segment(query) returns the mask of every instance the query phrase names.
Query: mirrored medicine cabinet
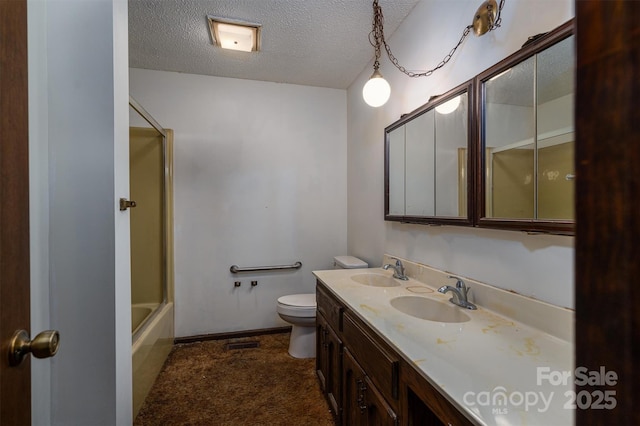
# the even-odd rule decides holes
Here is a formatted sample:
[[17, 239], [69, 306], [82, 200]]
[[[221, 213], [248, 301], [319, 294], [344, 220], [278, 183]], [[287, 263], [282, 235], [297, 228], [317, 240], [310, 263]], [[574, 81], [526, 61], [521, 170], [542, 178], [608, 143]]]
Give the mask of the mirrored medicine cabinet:
[[385, 219], [419, 223], [450, 223], [469, 224], [471, 220], [468, 197], [471, 184], [468, 168], [471, 163], [469, 144], [471, 140], [470, 133], [470, 93], [471, 83], [469, 82], [428, 103], [387, 128], [385, 135], [385, 180], [386, 184], [385, 199]]
[[385, 220], [414, 223], [474, 226], [535, 232], [545, 232], [571, 235], [574, 231], [574, 149], [575, 141], [573, 117], [575, 63], [573, 21], [569, 21], [557, 29], [537, 38], [512, 55], [465, 83], [406, 115], [385, 129]]
[[574, 148], [575, 144], [574, 121], [574, 89], [575, 63], [573, 27], [570, 22], [541, 38], [533, 44], [479, 75], [477, 79], [481, 117], [479, 121], [481, 145], [479, 216], [478, 225], [482, 226], [563, 233], [572, 233], [574, 228]]

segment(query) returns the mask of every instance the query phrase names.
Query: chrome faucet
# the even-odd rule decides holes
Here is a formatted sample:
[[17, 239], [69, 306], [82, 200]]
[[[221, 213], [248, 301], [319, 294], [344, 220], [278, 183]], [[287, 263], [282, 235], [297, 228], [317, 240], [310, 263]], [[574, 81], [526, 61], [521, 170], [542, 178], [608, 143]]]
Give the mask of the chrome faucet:
[[395, 265], [389, 264], [385, 264], [383, 267], [384, 270], [388, 270], [390, 267], [394, 268], [394, 272], [393, 277], [394, 278], [402, 280], [408, 280], [408, 278], [405, 274], [405, 269], [401, 261], [402, 260], [400, 260], [396, 258], [391, 258], [397, 261], [396, 262]]
[[451, 290], [453, 297], [449, 299], [451, 303], [470, 310], [476, 310], [477, 308], [475, 305], [467, 300], [467, 295], [469, 290], [466, 286], [464, 282], [461, 278], [454, 276], [447, 276], [457, 280], [455, 288], [448, 285], [443, 286], [438, 289], [438, 292], [445, 294]]

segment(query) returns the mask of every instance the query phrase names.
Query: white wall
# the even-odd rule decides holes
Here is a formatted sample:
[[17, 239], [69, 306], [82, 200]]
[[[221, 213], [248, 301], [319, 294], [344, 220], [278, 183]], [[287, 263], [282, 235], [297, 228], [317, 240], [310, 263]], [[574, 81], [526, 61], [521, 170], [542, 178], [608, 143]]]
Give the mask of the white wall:
[[[341, 90], [135, 69], [130, 69], [130, 92], [161, 125], [174, 130], [175, 268], [176, 335], [181, 336], [265, 328], [286, 325], [276, 314], [276, 300], [283, 294], [315, 292], [312, 270], [332, 268], [333, 256], [346, 254], [347, 215], [346, 208], [346, 92]], [[304, 266], [299, 271], [233, 275], [229, 270], [231, 265], [250, 266], [290, 264], [300, 260]], [[256, 288], [249, 286], [252, 279], [259, 280]], [[243, 282], [240, 288], [233, 287], [236, 280]]]
[[[574, 14], [572, 0], [508, 0], [502, 13], [503, 19], [501, 28], [481, 37], [470, 35], [450, 62], [430, 77], [411, 79], [401, 74], [385, 57], [381, 61], [381, 71], [392, 87], [391, 100], [384, 106], [375, 110], [362, 101], [361, 89], [373, 70], [371, 65], [365, 69], [348, 90], [348, 252], [373, 264], [380, 264], [384, 252], [393, 254], [540, 299], [561, 306], [573, 307], [573, 237], [527, 235], [518, 232], [450, 227], [431, 227], [383, 222], [383, 166], [384, 162], [383, 137], [385, 127], [426, 102], [430, 96], [443, 93], [469, 79], [520, 48], [529, 36], [551, 30], [572, 18]], [[469, 24], [480, 2], [473, 0], [421, 0], [389, 40], [393, 53], [410, 70], [424, 70], [434, 67], [458, 40], [465, 26]]]
[[35, 1], [29, 2], [29, 26], [30, 178], [32, 263], [32, 335], [48, 327], [59, 330], [61, 338], [58, 354], [50, 360], [32, 360], [32, 416], [34, 425], [123, 425], [132, 423], [130, 301], [128, 238], [128, 214], [119, 212], [115, 199], [128, 195], [128, 95], [127, 2], [123, 0], [106, 0], [84, 1], [71, 0], [53, 2]]

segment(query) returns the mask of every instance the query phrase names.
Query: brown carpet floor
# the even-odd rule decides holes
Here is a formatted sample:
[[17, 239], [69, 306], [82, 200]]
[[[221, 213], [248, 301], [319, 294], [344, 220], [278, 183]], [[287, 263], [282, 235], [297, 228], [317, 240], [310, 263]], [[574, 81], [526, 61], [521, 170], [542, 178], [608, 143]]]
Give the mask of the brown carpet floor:
[[287, 353], [289, 334], [276, 334], [231, 340], [235, 342], [247, 340], [259, 342], [259, 348], [233, 349], [224, 349], [229, 340], [211, 341], [177, 345], [172, 350], [134, 422], [134, 426], [185, 425], [315, 425], [322, 426], [334, 424], [327, 404], [320, 390], [318, 381], [315, 375], [315, 359], [295, 359]]

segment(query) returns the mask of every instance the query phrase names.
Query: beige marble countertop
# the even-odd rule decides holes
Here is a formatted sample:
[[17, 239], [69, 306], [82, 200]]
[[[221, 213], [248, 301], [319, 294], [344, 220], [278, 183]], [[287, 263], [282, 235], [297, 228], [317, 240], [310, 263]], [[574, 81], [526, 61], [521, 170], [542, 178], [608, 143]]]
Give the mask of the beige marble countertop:
[[[494, 288], [465, 280], [472, 293], [476, 291], [477, 311], [463, 309], [471, 321], [459, 323], [445, 323], [419, 319], [396, 310], [389, 302], [395, 297], [412, 295], [429, 298], [448, 304], [451, 293], [444, 295], [437, 292], [437, 288], [444, 284], [455, 285], [455, 280], [449, 279], [446, 273], [431, 268], [425, 273], [420, 269], [408, 267], [407, 271], [415, 271], [421, 282], [412, 277], [407, 281], [396, 280], [399, 285], [395, 287], [378, 287], [363, 285], [351, 279], [355, 274], [372, 273], [391, 276], [392, 272], [377, 268], [364, 269], [313, 271], [314, 275], [357, 315], [375, 330], [408, 361], [455, 406], [475, 423], [487, 425], [571, 425], [574, 420], [574, 410], [565, 408], [571, 401], [572, 379], [560, 384], [553, 380], [558, 377], [556, 372], [573, 372], [574, 349], [570, 337], [573, 324], [544, 324], [546, 318], [552, 317], [555, 323], [573, 321], [572, 311], [560, 308]], [[484, 307], [477, 301], [490, 298], [496, 306], [505, 306], [504, 312], [509, 313], [509, 306], [518, 306], [517, 319]], [[544, 317], [531, 326], [518, 319]]]

